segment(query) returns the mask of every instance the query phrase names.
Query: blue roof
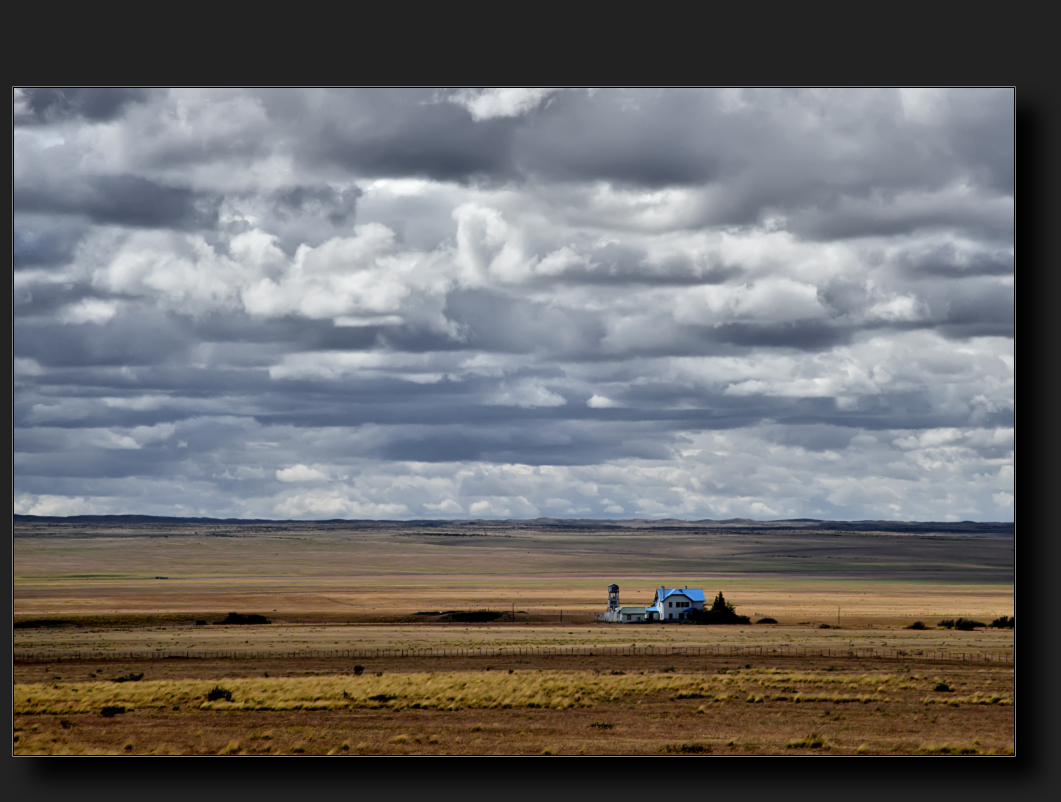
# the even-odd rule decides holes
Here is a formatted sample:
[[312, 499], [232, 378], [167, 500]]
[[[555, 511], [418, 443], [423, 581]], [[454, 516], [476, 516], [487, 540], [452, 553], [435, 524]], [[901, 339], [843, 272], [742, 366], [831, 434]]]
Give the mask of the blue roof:
[[656, 593], [658, 598], [666, 599], [673, 595], [682, 595], [688, 598], [692, 601], [705, 602], [706, 600], [703, 590], [698, 588], [657, 588]]

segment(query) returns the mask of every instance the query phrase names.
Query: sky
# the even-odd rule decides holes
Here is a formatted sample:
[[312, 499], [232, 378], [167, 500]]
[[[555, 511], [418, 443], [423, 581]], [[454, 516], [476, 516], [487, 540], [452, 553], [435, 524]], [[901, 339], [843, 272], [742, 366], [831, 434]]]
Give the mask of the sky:
[[356, 90], [16, 89], [13, 93], [13, 355], [14, 513], [44, 515], [127, 514], [294, 519], [638, 518], [1013, 521], [1014, 265], [1013, 90], [1007, 89]]

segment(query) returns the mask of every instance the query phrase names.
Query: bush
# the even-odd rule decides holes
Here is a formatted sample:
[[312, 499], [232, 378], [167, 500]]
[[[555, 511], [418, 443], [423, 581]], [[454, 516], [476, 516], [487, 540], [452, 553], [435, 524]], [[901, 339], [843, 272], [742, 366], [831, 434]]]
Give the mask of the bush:
[[757, 624], [777, 624], [777, 620], [771, 617], [765, 617], [760, 619], [755, 622]]
[[920, 621], [915, 621], [910, 625], [906, 627], [906, 629], [915, 630], [923, 630], [927, 629], [926, 625]]
[[102, 708], [100, 714], [104, 717], [112, 717], [116, 715], [123, 714], [127, 712], [124, 706], [109, 705]]
[[114, 682], [134, 682], [142, 680], [144, 676], [144, 673], [129, 673], [127, 674], [113, 679]]
[[710, 745], [699, 743], [684, 743], [682, 744], [667, 744], [659, 747], [659, 751], [672, 754], [709, 754], [713, 751]]
[[934, 688], [934, 692], [948, 693], [953, 692], [953, 688], [952, 688], [945, 682], [938, 682]]
[[270, 623], [268, 619], [261, 615], [256, 614], [244, 615], [234, 612], [230, 612], [225, 619], [214, 623], [218, 625], [229, 625], [233, 624], [240, 625], [265, 624]]
[[207, 694], [206, 697], [207, 701], [215, 701], [219, 700], [232, 701], [232, 691], [219, 685], [215, 685]]
[[714, 601], [711, 608], [702, 610], [692, 609], [687, 615], [687, 620], [699, 624], [751, 624], [750, 617], [736, 614], [734, 605], [726, 602], [720, 590]]
[[803, 739], [792, 741], [786, 744], [786, 748], [809, 748], [813, 749], [824, 748], [829, 748], [823, 736], [817, 733], [813, 733]]
[[991, 622], [990, 627], [995, 628], [1015, 628], [1015, 621], [1014, 617], [1001, 616], [1001, 617], [995, 619]]
[[961, 631], [971, 631], [977, 628], [982, 628], [988, 626], [984, 623], [969, 619], [960, 618], [955, 621], [954, 628]]
[[354, 675], [359, 676], [363, 674], [365, 667], [360, 664], [356, 664], [353, 668]]
[[948, 629], [952, 629], [954, 627], [955, 623], [954, 619], [944, 619], [939, 622], [938, 626]]

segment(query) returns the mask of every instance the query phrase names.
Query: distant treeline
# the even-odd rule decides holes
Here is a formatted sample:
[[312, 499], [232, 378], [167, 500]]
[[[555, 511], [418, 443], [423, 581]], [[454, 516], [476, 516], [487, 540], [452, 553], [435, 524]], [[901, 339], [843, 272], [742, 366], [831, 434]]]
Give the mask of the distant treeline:
[[757, 521], [749, 519], [703, 520], [686, 521], [674, 519], [657, 520], [637, 519], [566, 519], [545, 518], [516, 520], [406, 520], [325, 519], [308, 521], [288, 520], [128, 515], [41, 516], [14, 514], [14, 522], [50, 524], [114, 525], [158, 524], [163, 525], [195, 524], [204, 525], [318, 525], [370, 526], [379, 528], [416, 526], [424, 528], [466, 526], [498, 527], [503, 526], [568, 529], [619, 529], [644, 528], [686, 531], [722, 529], [733, 532], [759, 532], [793, 530], [812, 530], [846, 532], [873, 532], [915, 534], [948, 534], [1014, 536], [1014, 522], [975, 522], [833, 521], [814, 519], [794, 519], [771, 521]]

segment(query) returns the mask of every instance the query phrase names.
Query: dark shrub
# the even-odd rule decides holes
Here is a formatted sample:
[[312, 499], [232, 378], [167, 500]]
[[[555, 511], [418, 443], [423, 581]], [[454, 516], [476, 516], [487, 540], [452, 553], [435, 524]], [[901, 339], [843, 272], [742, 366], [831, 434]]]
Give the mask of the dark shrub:
[[66, 719], [60, 719], [60, 726], [64, 729], [68, 729], [73, 727], [73, 723]]
[[962, 631], [971, 631], [977, 628], [987, 627], [985, 623], [969, 619], [959, 618], [954, 625], [954, 629]]
[[693, 609], [687, 615], [687, 620], [700, 624], [751, 624], [750, 617], [736, 614], [734, 605], [726, 602], [720, 590], [714, 601], [711, 608], [702, 610]]
[[232, 701], [232, 691], [219, 685], [215, 685], [207, 694], [206, 697], [207, 701], [214, 701], [221, 700]]
[[119, 714], [124, 714], [127, 709], [123, 706], [108, 705], [103, 707], [101, 710], [101, 716], [108, 717], [112, 717]]
[[906, 627], [906, 629], [915, 630], [923, 630], [927, 629], [924, 623], [920, 621], [915, 621], [910, 625]]
[[127, 674], [113, 679], [114, 682], [134, 682], [142, 680], [145, 674], [141, 673], [129, 673]]
[[1014, 617], [1001, 616], [1001, 617], [995, 619], [991, 622], [990, 626], [994, 628], [1015, 628], [1015, 621]]
[[955, 625], [955, 619], [944, 619], [939, 622], [938, 626], [948, 629], [952, 629]]
[[819, 625], [819, 629], [830, 629], [835, 628], [830, 625], [826, 623], [822, 623]]
[[765, 617], [760, 619], [755, 622], [757, 624], [777, 624], [777, 620], [771, 617]]
[[266, 624], [270, 623], [268, 619], [261, 615], [256, 614], [244, 615], [235, 612], [231, 612], [223, 620], [215, 622], [215, 624], [222, 625], [230, 625], [232, 624], [239, 625]]
[[13, 625], [14, 628], [49, 628], [70, 626], [75, 624], [71, 621], [60, 619], [32, 619], [28, 620], [17, 621]]
[[669, 744], [659, 747], [659, 751], [674, 754], [708, 754], [712, 752], [711, 746], [699, 743], [684, 743], [682, 744]]
[[948, 684], [944, 682], [939, 682], [934, 688], [934, 692], [948, 693], [954, 691]]
[[207, 625], [207, 621], [202, 619], [198, 619], [194, 622], [196, 626], [203, 626]]
[[360, 664], [356, 664], [353, 668], [353, 674], [359, 676], [364, 673], [365, 667]]

